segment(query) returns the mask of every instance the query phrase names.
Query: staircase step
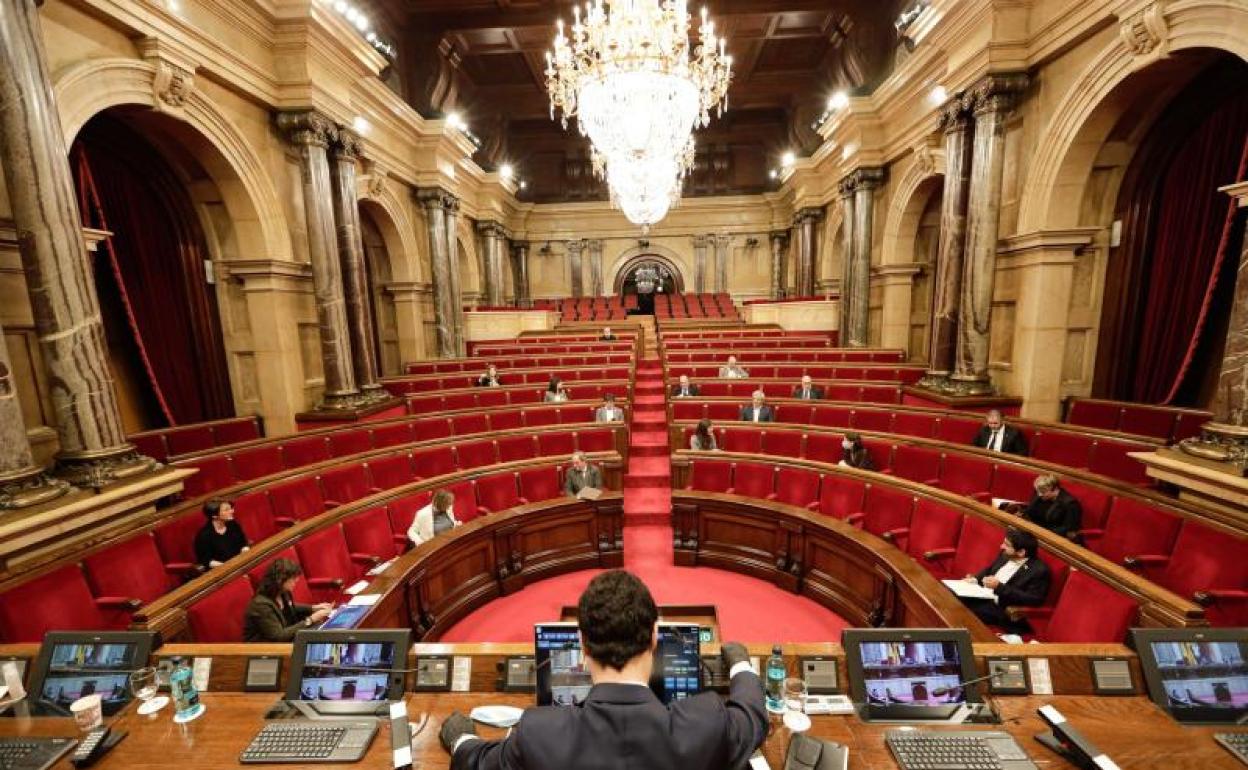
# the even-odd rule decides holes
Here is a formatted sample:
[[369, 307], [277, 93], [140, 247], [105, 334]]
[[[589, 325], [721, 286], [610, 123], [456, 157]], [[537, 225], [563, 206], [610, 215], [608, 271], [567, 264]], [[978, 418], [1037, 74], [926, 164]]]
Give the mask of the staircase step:
[[630, 457], [660, 457], [670, 455], [670, 448], [665, 444], [631, 444], [629, 447], [629, 453]]

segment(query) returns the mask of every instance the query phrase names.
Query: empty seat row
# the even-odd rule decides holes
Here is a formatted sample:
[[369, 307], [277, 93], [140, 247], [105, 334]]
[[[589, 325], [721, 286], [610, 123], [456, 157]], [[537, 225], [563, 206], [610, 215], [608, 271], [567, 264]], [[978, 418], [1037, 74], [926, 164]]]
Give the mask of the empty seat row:
[[1066, 400], [1065, 423], [1153, 437], [1171, 443], [1199, 435], [1201, 426], [1212, 419], [1213, 415], [1210, 411], [1096, 399], [1071, 397]]
[[[543, 403], [544, 390], [527, 387], [513, 388], [502, 387], [498, 388], [476, 388], [442, 392], [407, 395], [407, 412], [412, 415], [425, 415], [438, 412], [453, 412], [473, 409], [496, 410], [508, 405], [533, 409], [551, 406]], [[571, 397], [579, 401], [600, 401], [605, 394], [613, 393], [622, 406], [630, 385], [625, 381], [590, 381], [577, 383], [574, 390], [569, 389]], [[576, 417], [565, 416], [555, 422], [581, 421], [584, 414], [590, 413], [586, 420], [592, 419], [592, 407], [569, 405], [563, 408]]]
[[429, 375], [466, 373], [475, 378], [484, 372], [489, 363], [496, 363], [501, 376], [514, 380], [514, 374], [530, 369], [612, 364], [627, 364], [633, 359], [630, 352], [606, 352], [579, 354], [527, 354], [501, 351], [496, 353], [482, 353], [480, 358], [469, 361], [428, 362], [407, 364], [406, 371], [408, 375]]
[[161, 461], [180, 455], [192, 453], [226, 445], [258, 439], [264, 435], [259, 416], [250, 416], [211, 421], [142, 432], [130, 435], [126, 439], [135, 444], [140, 453]]
[[771, 350], [736, 350], [730, 346], [724, 346], [709, 350], [666, 350], [664, 359], [670, 364], [682, 364], [706, 362], [722, 363], [729, 354], [735, 355], [740, 363], [788, 361], [807, 363], [865, 363], [894, 364], [903, 363], [904, 357], [900, 351], [886, 350], [792, 349], [788, 346]]
[[[845, 521], [889, 541], [920, 563], [937, 578], [957, 578], [980, 571], [997, 556], [1005, 532], [1001, 525], [962, 511], [957, 508], [904, 490], [810, 469], [778, 468], [760, 462], [733, 462], [698, 458], [691, 463], [687, 489], [732, 494], [788, 503]], [[1038, 621], [1032, 625], [1038, 638], [1047, 642], [1121, 642], [1139, 612], [1134, 598], [1092, 578], [1071, 583], [1069, 565], [1042, 548], [1041, 555], [1054, 573], [1046, 604], [1027, 613]]]
[[[603, 380], [627, 380], [631, 378], [631, 369], [626, 366], [613, 365], [576, 368], [544, 369], [513, 372], [509, 375], [504, 374], [507, 384], [527, 384], [538, 385], [547, 383], [552, 375], [569, 382]], [[403, 395], [409, 393], [421, 393], [475, 387], [476, 375], [451, 374], [445, 375], [408, 376], [384, 379], [383, 384], [393, 395]]]
[[676, 352], [730, 349], [735, 351], [785, 349], [799, 349], [816, 351], [830, 347], [828, 339], [819, 337], [743, 338], [727, 338], [716, 340], [673, 340], [665, 337], [663, 343], [665, 350]]
[[[914, 408], [878, 408], [790, 401], [772, 404], [778, 422], [897, 434], [969, 445], [983, 425], [982, 417]], [[1027, 439], [1030, 457], [1079, 470], [1084, 470], [1135, 485], [1149, 485], [1151, 481], [1146, 474], [1143, 464], [1131, 457], [1130, 453], [1152, 451], [1156, 446], [1147, 442], [1094, 434], [1060, 424], [1016, 420], [1011, 422]], [[672, 405], [673, 417], [678, 420], [697, 420], [708, 418], [714, 421], [736, 420], [739, 416], [740, 404], [725, 402], [702, 402], [695, 399], [674, 399]]]
[[[807, 374], [816, 379], [860, 380], [909, 384], [916, 382], [923, 375], [923, 367], [876, 365], [857, 366], [853, 365], [755, 363], [738, 360], [747, 370], [751, 379], [795, 379]], [[669, 377], [687, 376], [693, 379], [713, 379], [719, 377], [719, 371], [726, 361], [726, 357], [717, 363], [699, 364], [668, 364], [667, 371]]]
[[545, 351], [559, 353], [568, 352], [572, 353], [610, 349], [622, 342], [631, 343], [636, 335], [630, 328], [622, 328], [613, 332], [618, 339], [613, 341], [601, 339], [601, 333], [568, 334], [547, 334], [519, 337], [509, 340], [480, 340], [467, 342], [467, 351], [470, 356], [478, 356], [480, 350], [498, 350], [506, 348], [559, 348]]
[[664, 339], [685, 340], [697, 340], [722, 338], [787, 337], [793, 338], [808, 337], [815, 337], [834, 340], [837, 332], [816, 330], [784, 330], [777, 328], [744, 327], [721, 327], [698, 329], [662, 329], [661, 334]]

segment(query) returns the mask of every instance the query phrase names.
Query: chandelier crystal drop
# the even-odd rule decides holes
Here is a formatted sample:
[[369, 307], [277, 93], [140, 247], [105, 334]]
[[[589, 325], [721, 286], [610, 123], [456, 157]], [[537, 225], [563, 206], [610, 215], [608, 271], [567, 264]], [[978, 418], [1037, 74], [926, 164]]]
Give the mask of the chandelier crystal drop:
[[[699, 31], [700, 45], [691, 45], [687, 0], [594, 0], [574, 9], [574, 23], [566, 33], [561, 19], [552, 52], [547, 52], [546, 83], [550, 95], [552, 120], [557, 110], [564, 127], [575, 116], [580, 132], [590, 139], [595, 172], [607, 180], [613, 202], [631, 221], [646, 226], [659, 220], [680, 196], [680, 181], [693, 165], [692, 130], [708, 125], [713, 112], [720, 115], [726, 109], [732, 59], [703, 9]], [[648, 177], [661, 171], [666, 177], [661, 180]]]

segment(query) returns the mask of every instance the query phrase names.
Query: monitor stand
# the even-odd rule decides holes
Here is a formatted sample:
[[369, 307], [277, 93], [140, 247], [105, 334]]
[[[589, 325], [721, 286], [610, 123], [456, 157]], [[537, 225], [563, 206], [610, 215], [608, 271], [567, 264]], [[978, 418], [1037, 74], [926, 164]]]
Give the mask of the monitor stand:
[[362, 718], [369, 717], [381, 717], [387, 715], [391, 701], [321, 701], [299, 700], [278, 700], [266, 715], [267, 719], [280, 718], [304, 718], [312, 720], [335, 719], [346, 717]]
[[919, 706], [891, 704], [887, 705], [864, 703], [857, 705], [860, 718], [865, 722], [891, 724], [937, 723], [942, 724], [961, 724], [970, 720], [980, 704], [969, 704], [963, 703], [932, 706]]

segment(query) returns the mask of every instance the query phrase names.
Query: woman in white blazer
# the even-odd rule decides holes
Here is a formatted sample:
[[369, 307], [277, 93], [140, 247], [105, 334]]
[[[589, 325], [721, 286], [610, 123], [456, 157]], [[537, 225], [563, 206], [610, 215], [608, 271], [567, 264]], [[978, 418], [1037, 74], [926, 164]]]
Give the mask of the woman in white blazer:
[[412, 524], [408, 530], [407, 535], [414, 545], [419, 545], [446, 531], [460, 524], [455, 517], [453, 511], [454, 495], [446, 490], [438, 490], [434, 495], [430, 504], [417, 511]]

